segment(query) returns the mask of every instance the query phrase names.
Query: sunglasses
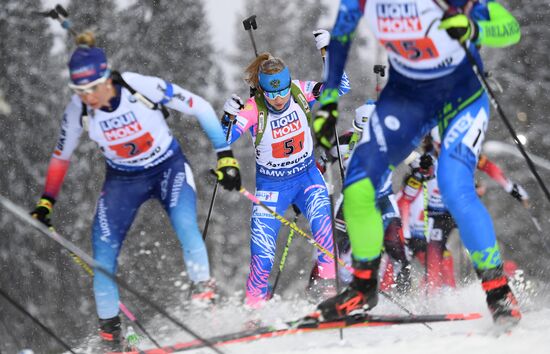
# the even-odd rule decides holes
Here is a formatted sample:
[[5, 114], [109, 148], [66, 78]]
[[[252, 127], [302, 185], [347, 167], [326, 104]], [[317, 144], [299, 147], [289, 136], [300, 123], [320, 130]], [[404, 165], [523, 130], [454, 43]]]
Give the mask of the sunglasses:
[[280, 91], [264, 91], [264, 96], [269, 99], [273, 100], [277, 98], [279, 96], [283, 98], [284, 98], [290, 94], [290, 90], [291, 90], [290, 86]]
[[77, 85], [70, 83], [68, 85], [77, 95], [81, 95], [92, 94], [96, 92], [99, 85], [103, 83], [105, 83], [109, 76], [105, 76], [84, 85]]

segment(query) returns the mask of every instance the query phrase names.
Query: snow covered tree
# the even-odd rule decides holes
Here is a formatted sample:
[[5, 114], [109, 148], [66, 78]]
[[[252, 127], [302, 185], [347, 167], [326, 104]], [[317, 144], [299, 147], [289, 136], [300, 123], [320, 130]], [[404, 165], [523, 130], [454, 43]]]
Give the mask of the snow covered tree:
[[[47, 20], [32, 13], [41, 10], [41, 2], [37, 0], [24, 0], [5, 3], [0, 10], [0, 85], [4, 109], [0, 109], [0, 126], [3, 132], [0, 145], [3, 152], [0, 157], [0, 164], [3, 168], [0, 184], [4, 195], [27, 208], [31, 209], [40, 196], [46, 162], [51, 155], [58, 129], [58, 120], [60, 116], [59, 93], [65, 85], [65, 81], [60, 75], [63, 66], [50, 55], [53, 44], [53, 36], [49, 29]], [[61, 301], [68, 298], [67, 282], [78, 283], [72, 279], [61, 276], [63, 262], [58, 259], [60, 252], [53, 242], [37, 235], [35, 231], [17, 221], [4, 209], [0, 214], [0, 226], [2, 233], [0, 240], [0, 263], [2, 267], [0, 282], [4, 291], [17, 300], [45, 323], [51, 326], [56, 323], [58, 308], [52, 305], [52, 298]], [[0, 349], [13, 352], [18, 351], [13, 338], [19, 339], [19, 343], [32, 344], [44, 352], [56, 347], [41, 330], [7, 303], [2, 301], [2, 316], [9, 320], [9, 327], [0, 329]], [[66, 328], [60, 331], [64, 335], [73, 333], [73, 328]]]

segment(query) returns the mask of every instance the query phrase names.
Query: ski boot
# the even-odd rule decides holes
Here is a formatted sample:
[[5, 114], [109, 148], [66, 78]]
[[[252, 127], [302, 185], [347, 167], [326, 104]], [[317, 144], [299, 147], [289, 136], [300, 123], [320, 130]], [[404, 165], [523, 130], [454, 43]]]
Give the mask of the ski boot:
[[359, 261], [353, 260], [352, 265], [354, 269], [352, 282], [339, 294], [319, 304], [317, 308], [321, 315], [321, 319], [327, 321], [339, 319], [347, 316], [364, 315], [366, 311], [371, 309], [377, 305], [378, 300], [377, 283], [377, 279], [380, 262], [380, 257], [370, 261]]
[[214, 279], [209, 279], [209, 280], [197, 282], [193, 282], [191, 285], [189, 295], [189, 299], [193, 304], [201, 306], [206, 306], [213, 305], [216, 299], [216, 288]]
[[511, 327], [517, 324], [521, 318], [521, 314], [518, 303], [511, 289], [508, 284], [508, 279], [503, 273], [503, 268], [500, 266], [496, 268], [485, 270], [476, 270], [478, 276], [482, 281], [482, 286], [487, 296], [487, 303], [495, 324], [506, 327]]
[[99, 319], [99, 335], [101, 338], [103, 343], [110, 347], [114, 350], [120, 349], [121, 343], [121, 323], [119, 315], [108, 319]]

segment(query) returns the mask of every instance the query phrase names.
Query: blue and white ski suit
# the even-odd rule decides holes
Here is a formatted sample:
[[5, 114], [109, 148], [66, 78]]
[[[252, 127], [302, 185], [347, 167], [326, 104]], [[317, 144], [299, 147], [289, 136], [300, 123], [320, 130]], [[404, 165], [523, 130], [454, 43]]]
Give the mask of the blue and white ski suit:
[[[184, 259], [189, 277], [194, 283], [210, 279], [209, 265], [206, 248], [197, 224], [196, 209], [196, 191], [191, 168], [169, 128], [161, 111], [149, 109], [145, 104], [139, 101], [125, 88], [115, 84], [117, 96], [111, 100], [111, 110], [93, 110], [88, 107], [88, 124], [81, 123], [82, 102], [77, 95], [73, 95], [65, 110], [58, 142], [49, 166], [44, 195], [56, 198], [68, 167], [70, 158], [87, 124], [90, 138], [98, 144], [106, 162], [106, 177], [98, 202], [93, 224], [92, 239], [94, 259], [112, 274], [116, 273], [117, 261], [123, 242], [140, 206], [150, 198], [159, 200], [168, 215], [182, 246]], [[211, 105], [202, 98], [178, 86], [157, 78], [131, 73], [122, 73], [123, 78], [130, 86], [153, 102], [159, 102], [170, 108], [196, 117], [217, 151], [229, 150], [221, 126]], [[94, 291], [99, 318], [106, 319], [117, 315], [119, 307], [119, 295], [116, 283], [97, 270], [94, 277]]]
[[[376, 110], [351, 158], [345, 182], [345, 190], [351, 193], [354, 187], [367, 190], [371, 200], [362, 204], [366, 214], [356, 213], [347, 220], [354, 256], [358, 259], [372, 259], [377, 257], [378, 244], [366, 249], [364, 243], [381, 242], [381, 220], [376, 216], [369, 225], [361, 226], [367, 215], [376, 215], [373, 189], [381, 189], [386, 168], [399, 164], [418, 145], [423, 137], [437, 124], [444, 133], [437, 176], [444, 201], [458, 224], [464, 244], [469, 251], [476, 269], [489, 269], [501, 265], [501, 259], [490, 215], [475, 193], [474, 182], [474, 171], [490, 116], [488, 97], [482, 88], [460, 44], [448, 36], [446, 31], [438, 28], [445, 11], [432, 0], [342, 0], [329, 47], [327, 90], [336, 88], [345, 63], [353, 32], [364, 14], [374, 35], [387, 50], [390, 66], [388, 81], [379, 98]], [[475, 2], [467, 11], [471, 19], [477, 23], [480, 30], [478, 39], [483, 46], [494, 36], [518, 38], [519, 27], [511, 15], [500, 21], [490, 15], [504, 9], [491, 0]], [[481, 68], [482, 64], [475, 43], [468, 43], [468, 48]], [[468, 1], [449, 0], [450, 6], [463, 7]], [[362, 232], [353, 234], [352, 224], [357, 224]], [[348, 202], [354, 203], [346, 194], [346, 211]], [[503, 45], [512, 44], [512, 40]]]

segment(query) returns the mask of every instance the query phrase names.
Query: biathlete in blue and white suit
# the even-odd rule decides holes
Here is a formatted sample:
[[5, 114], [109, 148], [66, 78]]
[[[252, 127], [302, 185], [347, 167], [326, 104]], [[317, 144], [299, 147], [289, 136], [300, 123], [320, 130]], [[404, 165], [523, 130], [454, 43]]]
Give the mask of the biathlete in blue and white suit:
[[382, 178], [388, 167], [395, 166], [407, 156], [433, 127], [439, 125], [443, 140], [437, 176], [443, 199], [457, 223], [463, 240], [486, 293], [489, 309], [495, 321], [516, 323], [521, 317], [517, 302], [502, 271], [502, 262], [490, 215], [475, 193], [474, 171], [490, 116], [488, 97], [481, 86], [463, 48], [465, 45], [478, 65], [482, 66], [477, 47], [482, 45], [502, 47], [516, 43], [521, 39], [519, 25], [512, 15], [495, 1], [437, 0], [342, 0], [328, 51], [328, 71], [327, 86], [320, 99], [322, 106], [316, 117], [314, 128], [319, 141], [327, 147], [331, 146], [331, 133], [337, 117], [338, 87], [339, 77], [343, 71], [355, 29], [364, 13], [375, 36], [387, 50], [390, 66], [389, 79], [378, 100], [376, 111], [351, 158], [345, 184], [344, 213], [350, 236], [354, 266], [354, 280], [343, 293], [318, 305], [322, 316], [326, 318], [340, 317], [352, 311], [368, 310], [377, 304], [377, 270], [379, 266], [383, 231], [380, 213], [376, 205], [376, 190], [381, 188]]
[[[315, 102], [323, 84], [311, 81], [291, 80], [289, 69], [281, 59], [273, 57], [268, 53], [263, 53], [252, 62], [246, 70], [248, 84], [256, 89], [256, 95], [248, 100], [243, 107], [241, 99], [234, 95], [224, 106], [225, 113], [222, 123], [228, 126], [230, 117], [234, 117], [229, 142], [234, 143], [246, 130], [250, 131], [255, 144], [256, 168], [256, 197], [282, 215], [291, 204], [296, 205], [309, 221], [315, 241], [333, 254], [333, 245], [330, 204], [324, 179], [315, 164], [312, 133], [310, 128], [311, 114], [310, 108]], [[246, 303], [251, 306], [260, 306], [268, 298], [268, 278], [274, 262], [277, 236], [282, 223], [258, 206], [253, 207], [251, 225], [251, 255], [250, 270], [246, 290]], [[323, 279], [333, 279], [335, 275], [334, 261], [319, 250], [318, 254], [319, 276]], [[330, 37], [326, 30], [324, 36], [315, 37], [318, 43], [324, 39], [327, 45]]]
[[[392, 170], [388, 169], [381, 188], [377, 191], [376, 202], [383, 221], [384, 237], [383, 245], [385, 251], [391, 259], [387, 259], [386, 263], [391, 260], [393, 275], [390, 279], [395, 278], [396, 290], [403, 293], [410, 289], [410, 268], [403, 239], [402, 238], [400, 213], [395, 195], [392, 188], [392, 181], [393, 175]], [[340, 153], [344, 170], [348, 168], [349, 158], [370, 118], [375, 111], [376, 101], [369, 100], [355, 110], [355, 118], [353, 122], [353, 128], [340, 135], [338, 141], [340, 145], [338, 150], [334, 145], [330, 150], [321, 152], [316, 164], [323, 173], [333, 163], [338, 162]], [[351, 266], [351, 254], [349, 238], [343, 214], [343, 194], [340, 195], [335, 204], [334, 210], [334, 221], [337, 246], [341, 258]], [[349, 284], [353, 278], [351, 273], [346, 267], [339, 267], [340, 280], [345, 284]], [[380, 274], [384, 274], [387, 268], [383, 265]], [[315, 268], [310, 279], [314, 279]]]
[[[126, 235], [141, 205], [150, 198], [158, 199], [166, 211], [182, 246], [184, 259], [188, 274], [197, 295], [212, 296], [212, 291], [207, 251], [197, 224], [195, 184], [190, 166], [177, 141], [173, 136], [160, 109], [149, 108], [145, 103], [156, 103], [196, 117], [212, 143], [218, 155], [217, 169], [221, 184], [228, 189], [240, 188], [239, 168], [226, 141], [221, 126], [211, 105], [202, 98], [176, 85], [158, 78], [127, 72], [117, 79], [109, 69], [104, 50], [95, 46], [93, 34], [86, 32], [77, 38], [78, 47], [71, 56], [69, 67], [71, 81], [69, 85], [75, 92], [64, 112], [59, 139], [49, 164], [44, 192], [32, 215], [50, 226], [50, 214], [69, 166], [69, 161], [82, 133], [87, 129], [90, 139], [97, 143], [106, 160], [106, 174], [93, 223], [92, 241], [94, 259], [113, 274], [117, 273], [117, 259]], [[97, 270], [94, 276], [94, 292], [98, 316], [100, 320], [100, 334], [104, 340], [116, 342], [120, 337], [119, 295], [116, 283]], [[146, 102], [131, 94], [128, 86], [144, 97]]]

